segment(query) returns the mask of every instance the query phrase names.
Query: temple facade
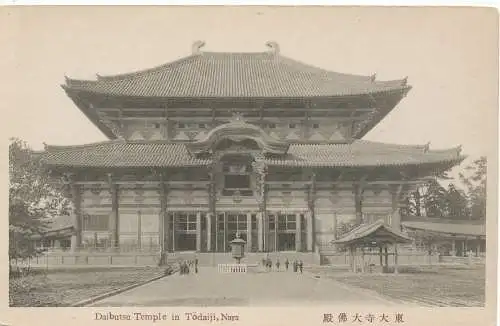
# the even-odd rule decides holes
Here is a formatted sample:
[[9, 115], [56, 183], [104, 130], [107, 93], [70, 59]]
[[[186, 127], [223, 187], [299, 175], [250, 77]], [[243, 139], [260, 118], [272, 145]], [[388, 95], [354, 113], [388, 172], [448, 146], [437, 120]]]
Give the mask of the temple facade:
[[195, 42], [190, 55], [154, 68], [112, 76], [99, 76], [94, 80], [78, 80], [67, 77], [62, 87], [72, 101], [110, 140], [98, 143], [70, 146], [46, 146], [42, 160], [54, 177], [63, 179], [74, 202], [72, 250], [81, 250], [91, 247], [113, 248], [121, 251], [149, 249], [163, 253], [187, 251], [204, 252], [227, 252], [237, 233], [246, 241], [248, 252], [316, 252], [330, 246], [342, 225], [367, 223], [382, 219], [393, 228], [401, 229], [400, 206], [408, 192], [434, 175], [463, 161], [459, 147], [446, 150], [431, 150], [428, 145], [404, 145], [380, 143], [363, 140], [363, 136], [382, 120], [411, 90], [406, 78], [380, 82], [375, 75], [365, 76], [333, 72], [294, 60], [281, 54], [278, 44], [268, 41], [268, 51], [244, 53], [203, 51], [204, 42]]

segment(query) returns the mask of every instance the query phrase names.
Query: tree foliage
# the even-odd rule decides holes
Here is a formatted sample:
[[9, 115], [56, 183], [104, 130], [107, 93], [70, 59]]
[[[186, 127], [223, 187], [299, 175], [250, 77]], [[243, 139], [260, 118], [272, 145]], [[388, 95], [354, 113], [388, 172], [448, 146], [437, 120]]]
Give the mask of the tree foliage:
[[[486, 157], [481, 157], [464, 168], [464, 172], [459, 174], [459, 185], [451, 181], [447, 187], [443, 187], [437, 180], [432, 180], [425, 184], [420, 186], [407, 197], [405, 206], [401, 211], [401, 215], [412, 216], [443, 217], [458, 218], [481, 219], [485, 217], [486, 209]], [[439, 175], [437, 179], [442, 181], [451, 179], [446, 171]]]
[[31, 240], [34, 235], [40, 235], [44, 233], [53, 217], [68, 213], [69, 202], [63, 195], [60, 187], [56, 184], [52, 183], [47, 172], [40, 163], [39, 155], [30, 148], [27, 143], [19, 139], [11, 139], [9, 150], [9, 258], [13, 259], [33, 257], [39, 253], [33, 246]]

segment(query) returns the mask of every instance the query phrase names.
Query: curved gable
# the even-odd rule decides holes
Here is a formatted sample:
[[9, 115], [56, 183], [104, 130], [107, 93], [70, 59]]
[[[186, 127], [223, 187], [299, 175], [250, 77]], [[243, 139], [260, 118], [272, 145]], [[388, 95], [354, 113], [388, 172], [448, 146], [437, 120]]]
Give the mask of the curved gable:
[[237, 117], [234, 121], [224, 124], [213, 129], [202, 138], [190, 143], [186, 144], [187, 149], [193, 154], [209, 153], [219, 145], [222, 141], [227, 140], [237, 143], [242, 143], [245, 141], [250, 140], [256, 144], [263, 153], [276, 154], [286, 154], [290, 145], [286, 142], [281, 141], [269, 135], [259, 127], [245, 122]]

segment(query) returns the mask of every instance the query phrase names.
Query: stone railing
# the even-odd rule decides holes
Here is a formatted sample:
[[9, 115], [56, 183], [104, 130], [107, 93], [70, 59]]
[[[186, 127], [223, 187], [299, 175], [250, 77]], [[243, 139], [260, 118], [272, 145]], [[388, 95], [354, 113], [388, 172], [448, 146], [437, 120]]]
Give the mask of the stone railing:
[[218, 272], [221, 273], [247, 273], [247, 265], [245, 264], [218, 264]]

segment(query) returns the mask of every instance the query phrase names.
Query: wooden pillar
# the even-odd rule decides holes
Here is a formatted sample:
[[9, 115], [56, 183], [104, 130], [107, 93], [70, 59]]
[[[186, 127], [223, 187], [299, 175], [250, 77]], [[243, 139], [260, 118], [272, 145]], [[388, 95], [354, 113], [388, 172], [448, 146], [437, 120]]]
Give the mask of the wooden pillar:
[[380, 266], [383, 266], [383, 250], [381, 245], [379, 248], [379, 249]]
[[202, 239], [201, 234], [202, 236], [201, 229], [201, 214], [199, 211], [196, 215], [196, 250], [199, 252], [201, 252], [202, 248]]
[[207, 213], [206, 218], [206, 228], [207, 246], [207, 252], [211, 252], [213, 250], [212, 247], [212, 235], [211, 237], [212, 229], [212, 213]]
[[112, 202], [112, 211], [110, 217], [110, 225], [109, 225], [111, 240], [111, 247], [117, 249], [118, 249], [119, 245], [119, 238], [118, 234], [119, 226], [119, 217], [118, 208], [119, 204], [118, 185], [112, 182], [111, 177], [110, 178], [110, 190]]
[[219, 225], [218, 214], [216, 214], [214, 215], [215, 227], [215, 251], [218, 252], [219, 250]]
[[170, 237], [171, 233], [170, 229], [169, 216], [167, 209], [168, 197], [168, 190], [167, 185], [165, 182], [164, 177], [162, 174], [160, 185], [159, 184], [160, 190], [160, 245], [162, 252], [168, 252], [171, 246], [171, 242]]
[[224, 213], [223, 218], [224, 231], [223, 234], [224, 238], [223, 239], [223, 243], [224, 247], [223, 252], [227, 252], [227, 245], [228, 247], [227, 240], [228, 235], [227, 224], [227, 215], [225, 214]]
[[73, 182], [71, 185], [71, 192], [73, 204], [73, 225], [75, 229], [75, 233], [71, 239], [71, 250], [76, 251], [80, 249], [82, 244], [82, 225], [81, 202], [81, 198], [80, 187]]
[[354, 196], [355, 212], [355, 218], [356, 224], [360, 224], [363, 223], [362, 202], [362, 186], [359, 184], [354, 184], [353, 187]]
[[142, 221], [142, 215], [140, 210], [138, 211], [137, 212], [137, 248], [140, 249], [142, 248], [142, 229], [141, 225]]
[[387, 270], [389, 266], [388, 258], [389, 254], [388, 256], [388, 249], [386, 244], [384, 249], [385, 253], [385, 265]]
[[175, 213], [173, 214], [172, 215], [172, 237], [171, 241], [172, 247], [172, 252], [175, 252], [176, 248], [176, 217], [177, 217]]
[[392, 187], [391, 191], [392, 199], [392, 204], [391, 223], [391, 227], [395, 230], [400, 231], [401, 229], [401, 218], [400, 214], [399, 203], [401, 195], [403, 185], [398, 185], [393, 187]]
[[260, 211], [257, 216], [257, 224], [258, 242], [258, 251], [261, 252], [263, 251], [264, 245], [263, 247], [264, 242], [263, 233], [263, 215]]
[[247, 229], [246, 250], [247, 252], [251, 252], [252, 250], [252, 215], [251, 213], [247, 213], [246, 228]]
[[296, 223], [295, 246], [295, 250], [298, 252], [302, 251], [302, 243], [301, 234], [302, 236], [301, 221], [302, 223], [301, 215], [302, 214], [298, 213], [296, 215]]
[[452, 241], [452, 256], [456, 256], [456, 241], [454, 238]]
[[364, 249], [362, 246], [361, 251], [361, 262], [360, 260], [361, 268], [361, 273], [365, 273], [365, 258]]
[[398, 274], [398, 245], [396, 244], [394, 244], [394, 273], [397, 274]]
[[313, 237], [314, 233], [313, 226], [313, 217], [311, 212], [309, 211], [305, 213], [306, 221], [307, 241], [307, 247], [306, 247], [308, 252], [313, 251]]

